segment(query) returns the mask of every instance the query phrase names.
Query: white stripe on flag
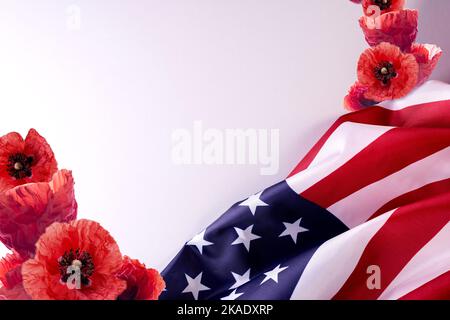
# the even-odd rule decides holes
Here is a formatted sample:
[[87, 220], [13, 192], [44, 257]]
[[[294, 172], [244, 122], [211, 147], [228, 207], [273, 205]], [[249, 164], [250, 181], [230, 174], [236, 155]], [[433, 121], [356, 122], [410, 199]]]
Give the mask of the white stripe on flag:
[[326, 242], [316, 251], [306, 267], [291, 297], [292, 300], [327, 300], [333, 298], [341, 288], [352, 273], [361, 257], [366, 247], [374, 235], [379, 231], [394, 212], [394, 210], [344, 233]]
[[361, 189], [331, 206], [327, 209], [332, 213], [350, 228], [358, 225], [366, 221], [379, 209], [389, 201], [408, 192], [415, 190], [428, 184], [450, 178], [450, 147], [428, 157], [416, 162], [393, 174], [364, 188]]
[[445, 273], [450, 271], [450, 251], [448, 247], [450, 243], [450, 223], [448, 223], [434, 238], [417, 253], [380, 296], [378, 300], [396, 300], [404, 296]]
[[287, 183], [295, 192], [299, 194], [306, 190], [336, 170], [350, 160], [357, 154], [386, 132], [392, 129], [392, 127], [378, 126], [347, 122], [340, 125], [328, 139], [308, 168], [287, 179]]
[[408, 107], [420, 104], [446, 100], [450, 100], [450, 85], [443, 82], [437, 81], [429, 81], [424, 84], [416, 89], [405, 97], [401, 99], [393, 100], [381, 103], [380, 105], [386, 109], [395, 110], [399, 110]]

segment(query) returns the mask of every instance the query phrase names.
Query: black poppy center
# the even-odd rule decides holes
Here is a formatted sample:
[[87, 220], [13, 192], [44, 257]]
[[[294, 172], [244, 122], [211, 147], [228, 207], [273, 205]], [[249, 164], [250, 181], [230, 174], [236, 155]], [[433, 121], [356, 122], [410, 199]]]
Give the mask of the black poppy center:
[[32, 156], [28, 156], [22, 153], [18, 153], [10, 156], [8, 160], [7, 170], [10, 175], [16, 179], [21, 179], [32, 176], [32, 167], [34, 159]]
[[66, 251], [58, 260], [59, 269], [62, 283], [67, 283], [71, 277], [79, 275], [79, 280], [81, 285], [85, 286], [89, 286], [91, 283], [90, 278], [94, 272], [94, 265], [92, 257], [88, 252], [84, 251], [80, 251], [80, 249]]
[[373, 4], [379, 7], [382, 11], [390, 8], [392, 4], [392, 0], [373, 0]]
[[389, 85], [391, 80], [392, 79], [396, 77], [397, 77], [397, 73], [392, 63], [388, 62], [383, 62], [377, 66], [374, 71], [375, 75], [375, 77], [385, 85]]

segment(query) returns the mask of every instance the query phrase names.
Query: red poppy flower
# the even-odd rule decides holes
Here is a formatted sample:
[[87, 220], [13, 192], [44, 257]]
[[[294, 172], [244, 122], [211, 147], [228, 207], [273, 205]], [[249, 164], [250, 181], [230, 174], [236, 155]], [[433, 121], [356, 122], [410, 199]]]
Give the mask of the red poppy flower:
[[18, 253], [13, 251], [12, 253], [5, 256], [0, 262], [0, 300], [29, 300], [30, 296], [26, 293], [23, 287], [22, 282], [21, 267], [24, 260]]
[[49, 227], [36, 244], [36, 256], [24, 263], [22, 269], [23, 282], [25, 290], [35, 300], [115, 300], [126, 289], [126, 282], [116, 276], [122, 265], [122, 256], [117, 244], [111, 235], [96, 222], [85, 220], [81, 220], [68, 223], [55, 223]]
[[369, 15], [369, 16], [374, 14], [373, 10], [370, 9], [373, 7], [378, 7], [379, 10], [381, 14], [383, 14], [389, 12], [398, 11], [403, 9], [405, 4], [405, 0], [361, 0], [363, 1], [358, 1], [362, 3], [362, 4], [365, 15]]
[[22, 264], [25, 260], [16, 252], [13, 251], [11, 254], [7, 254], [4, 258], [0, 260], [0, 281], [6, 288], [10, 289], [22, 282], [21, 271], [20, 269]]
[[413, 44], [410, 52], [415, 56], [417, 61], [419, 64], [419, 79], [418, 81], [419, 85], [425, 83], [431, 75], [438, 63], [442, 55], [442, 49], [434, 45], [428, 44]]
[[402, 52], [398, 47], [388, 43], [383, 43], [375, 47], [366, 50], [361, 56], [358, 63], [358, 80], [360, 84], [368, 88], [364, 95], [365, 99], [382, 102], [382, 101], [400, 98], [408, 94], [418, 83], [419, 67], [414, 55]]
[[14, 132], [6, 135], [0, 138], [0, 192], [4, 191], [19, 185], [35, 182], [49, 182], [54, 174], [57, 170], [57, 164], [52, 150], [44, 138], [38, 134], [37, 130], [31, 129], [24, 140], [20, 134]]
[[5, 287], [0, 287], [0, 300], [31, 300], [31, 297], [28, 295], [23, 286], [21, 282], [15, 286], [13, 288], [9, 289]]
[[151, 269], [146, 269], [146, 266], [137, 260], [130, 259], [129, 257], [125, 256], [123, 262], [122, 267], [118, 274], [117, 274], [119, 278], [125, 280], [127, 283], [127, 289], [119, 296], [118, 300], [157, 300], [159, 296], [165, 287], [165, 283], [158, 271]]
[[396, 11], [385, 13], [376, 18], [372, 17], [364, 16], [360, 18], [359, 22], [365, 36], [366, 40], [370, 46], [375, 46], [383, 42], [388, 42], [398, 46], [403, 50], [408, 50], [416, 39], [418, 31], [418, 10], [402, 10], [400, 11]]
[[7, 247], [16, 251], [25, 257], [32, 257], [35, 251], [35, 243], [44, 232], [46, 228], [54, 222], [67, 222], [76, 219], [77, 211], [77, 205], [74, 193], [74, 182], [71, 172], [66, 170], [62, 170], [55, 173], [52, 180], [48, 182], [32, 183], [19, 186], [0, 193], [0, 239]]
[[352, 112], [361, 110], [367, 107], [375, 105], [377, 102], [369, 100], [365, 98], [365, 94], [368, 90], [368, 87], [360, 84], [361, 83], [357, 82], [350, 88], [348, 95], [344, 99], [344, 106], [347, 110]]

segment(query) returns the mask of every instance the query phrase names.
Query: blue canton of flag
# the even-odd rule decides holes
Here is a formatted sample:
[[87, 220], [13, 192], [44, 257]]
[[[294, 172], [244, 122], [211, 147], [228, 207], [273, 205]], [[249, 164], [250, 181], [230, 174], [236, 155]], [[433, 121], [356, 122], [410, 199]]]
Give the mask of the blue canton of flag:
[[267, 300], [285, 300], [290, 298], [301, 275], [312, 255], [325, 242], [349, 229], [342, 222], [326, 210], [304, 199], [292, 190], [285, 181], [280, 183], [233, 206], [214, 223], [187, 243], [181, 251], [162, 273], [167, 285], [166, 289], [160, 298], [164, 300]]

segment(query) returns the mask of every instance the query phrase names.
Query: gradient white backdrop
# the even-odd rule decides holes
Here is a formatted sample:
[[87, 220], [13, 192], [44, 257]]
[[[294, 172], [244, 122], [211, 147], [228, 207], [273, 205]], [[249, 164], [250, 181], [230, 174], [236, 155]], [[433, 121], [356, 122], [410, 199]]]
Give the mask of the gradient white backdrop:
[[[61, 168], [73, 169], [80, 217], [98, 220], [114, 235], [124, 253], [141, 260], [154, 267], [163, 268], [187, 240], [214, 220], [233, 203], [283, 179], [335, 118], [343, 113], [341, 101], [348, 87], [354, 82], [357, 57], [366, 47], [357, 22], [362, 9], [346, 0], [129, 0], [81, 0], [77, 1], [55, 0], [0, 0], [0, 135], [15, 130], [25, 135], [30, 126], [36, 128], [47, 138], [54, 150]], [[230, 128], [280, 129], [280, 170], [276, 176], [261, 176], [257, 166], [175, 166], [171, 159], [171, 133], [178, 128], [192, 128], [194, 120], [201, 120], [205, 127], [221, 129]], [[409, 7], [421, 9], [419, 40], [438, 44], [450, 53], [449, 29], [446, 15], [450, 10], [450, 0], [410, 0]], [[72, 4], [81, 10], [80, 30], [74, 30], [67, 25], [68, 10]], [[450, 59], [445, 55], [433, 78], [450, 81]], [[0, 247], [0, 256], [7, 251]]]

